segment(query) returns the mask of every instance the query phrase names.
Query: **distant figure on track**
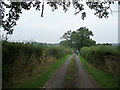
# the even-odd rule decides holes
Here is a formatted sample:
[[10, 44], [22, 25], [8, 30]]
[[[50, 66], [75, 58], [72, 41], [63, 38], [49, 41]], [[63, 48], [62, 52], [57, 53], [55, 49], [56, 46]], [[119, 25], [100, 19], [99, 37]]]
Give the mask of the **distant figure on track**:
[[74, 54], [74, 51], [72, 51], [72, 54]]
[[78, 53], [78, 49], [76, 52], [77, 56], [79, 52]]

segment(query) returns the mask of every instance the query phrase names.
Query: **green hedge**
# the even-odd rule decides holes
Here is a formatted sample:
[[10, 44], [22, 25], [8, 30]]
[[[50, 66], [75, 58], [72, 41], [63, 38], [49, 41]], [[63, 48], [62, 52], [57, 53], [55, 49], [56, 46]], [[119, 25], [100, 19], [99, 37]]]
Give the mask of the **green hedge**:
[[67, 49], [63, 47], [53, 46], [48, 48], [47, 49], [47, 55], [55, 57], [56, 59], [60, 59], [61, 58], [67, 54], [70, 53], [70, 50]]
[[[59, 59], [66, 55], [67, 54], [71, 53], [70, 52], [70, 50], [63, 47], [57, 46], [47, 46], [43, 44], [34, 45], [34, 44], [27, 42], [29, 43], [23, 43], [13, 42], [9, 42], [3, 41], [2, 44], [2, 52], [3, 66], [7, 64], [10, 65], [8, 64], [13, 64], [17, 59], [18, 61], [18, 56], [23, 55], [27, 58], [30, 58], [31, 56], [35, 56], [33, 57], [40, 59], [38, 58], [42, 57], [43, 53], [44, 53], [49, 56], [53, 56], [54, 58]], [[44, 52], [45, 51], [47, 52]]]
[[96, 45], [98, 46], [88, 47], [84, 47], [80, 50], [80, 54], [91, 64], [92, 64], [96, 67], [101, 69], [112, 74], [116, 77], [117, 77], [118, 81], [118, 85], [120, 85], [120, 69], [119, 71], [120, 67], [120, 46], [104, 45]]
[[88, 47], [83, 47], [80, 52], [80, 53], [89, 63], [94, 65], [94, 66], [110, 73], [111, 73], [119, 78], [120, 78], [120, 69], [119, 71], [120, 65], [120, 51], [119, 53], [120, 49], [119, 50], [120, 46], [104, 45], [96, 45], [98, 46]]
[[83, 47], [80, 52], [80, 53], [84, 58], [92, 63], [99, 61], [103, 61], [106, 57], [112, 58], [115, 57], [119, 58], [120, 54], [119, 50], [117, 48], [119, 47], [115, 47], [107, 45], [97, 45], [99, 46], [87, 47]]
[[3, 65], [8, 64], [13, 64], [17, 59], [20, 54], [22, 54], [29, 58], [32, 54], [33, 55], [36, 57], [41, 56], [43, 51], [45, 48], [43, 45], [38, 45], [36, 46], [32, 44], [28, 43], [24, 44], [24, 43], [13, 42], [9, 42], [3, 41], [2, 44], [2, 55]]
[[41, 64], [46, 62], [50, 59], [46, 59], [47, 56], [52, 56], [54, 58], [59, 59], [70, 53], [70, 50], [63, 47], [57, 46], [51, 46], [43, 44], [39, 44], [27, 43], [10, 42], [4, 41], [2, 43], [2, 68], [3, 78], [2, 76], [3, 84], [4, 86], [2, 87], [6, 86], [12, 78], [14, 78], [18, 75], [23, 74], [21, 73], [26, 73], [31, 74], [31, 72], [35, 70], [39, 65], [43, 65], [45, 64]]

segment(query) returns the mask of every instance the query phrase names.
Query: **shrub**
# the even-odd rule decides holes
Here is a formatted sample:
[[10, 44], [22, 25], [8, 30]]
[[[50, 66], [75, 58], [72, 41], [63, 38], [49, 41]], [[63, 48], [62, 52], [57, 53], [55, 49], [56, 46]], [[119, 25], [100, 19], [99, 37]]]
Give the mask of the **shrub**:
[[7, 86], [12, 86], [10, 85], [6, 85], [10, 83], [11, 80], [19, 76], [20, 75], [25, 74], [25, 76], [30, 75], [31, 75], [34, 70], [38, 68], [37, 67], [47, 64], [47, 62], [50, 62], [48, 58], [49, 56], [54, 59], [57, 60], [55, 59], [59, 59], [61, 58], [71, 52], [70, 51], [70, 50], [63, 47], [57, 46], [52, 46], [41, 44], [25, 43], [11, 42], [3, 41], [2, 44], [2, 64], [3, 84], [4, 86], [2, 87]]
[[98, 46], [88, 47], [83, 47], [80, 52], [81, 55], [89, 62], [97, 67], [98, 67], [115, 75], [119, 76], [120, 61], [120, 55], [119, 48], [120, 46], [116, 46], [104, 45], [96, 45]]
[[57, 59], [61, 58], [70, 52], [69, 50], [63, 47], [53, 46], [48, 48], [47, 49], [47, 55], [55, 57]]
[[40, 57], [41, 56], [43, 51], [45, 48], [43, 46], [39, 45], [40, 46], [35, 46], [31, 44], [25, 43], [27, 44], [21, 43], [15, 42], [17, 43], [13, 42], [2, 42], [2, 53], [3, 65], [6, 64], [13, 64], [17, 59], [20, 54], [21, 54], [29, 58], [32, 54], [33, 55], [37, 57], [39, 56]]
[[106, 45], [97, 45], [99, 46], [87, 47], [83, 47], [80, 52], [83, 57], [89, 61], [91, 60], [94, 61], [100, 61], [98, 60], [102, 61], [107, 57], [111, 58], [115, 56], [116, 57], [118, 57], [120, 54], [118, 50], [114, 47]]

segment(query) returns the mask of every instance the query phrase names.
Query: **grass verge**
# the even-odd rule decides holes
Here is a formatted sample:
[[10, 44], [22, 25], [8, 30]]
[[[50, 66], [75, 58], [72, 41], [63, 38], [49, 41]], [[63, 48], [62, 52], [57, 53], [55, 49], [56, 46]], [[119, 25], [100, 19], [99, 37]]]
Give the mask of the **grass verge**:
[[45, 70], [45, 72], [44, 70], [41, 74], [35, 75], [35, 76], [30, 78], [30, 79], [26, 81], [21, 85], [19, 85], [19, 88], [38, 88], [43, 87], [54, 73], [65, 61], [70, 55], [66, 55], [66, 56], [59, 60], [58, 60], [53, 64], [47, 66]]
[[100, 86], [100, 87], [107, 88], [118, 88], [117, 79], [117, 78], [110, 74], [102, 70], [96, 68], [91, 65], [81, 56], [80, 55], [80, 59], [81, 61], [85, 67], [88, 73], [90, 73], [93, 77], [98, 83]]

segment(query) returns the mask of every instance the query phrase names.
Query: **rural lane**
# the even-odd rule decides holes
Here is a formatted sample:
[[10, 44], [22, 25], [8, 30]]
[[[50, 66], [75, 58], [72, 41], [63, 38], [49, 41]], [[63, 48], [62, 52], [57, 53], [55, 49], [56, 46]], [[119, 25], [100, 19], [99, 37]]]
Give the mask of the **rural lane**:
[[73, 55], [69, 57], [61, 67], [60, 67], [52, 78], [53, 79], [50, 79], [46, 85], [43, 87], [48, 88], [62, 88], [64, 83], [63, 84], [65, 76], [67, 69], [68, 65], [70, 61], [73, 56]]
[[98, 86], [96, 83], [96, 81], [92, 79], [92, 78], [86, 71], [79, 58], [79, 55], [78, 57], [75, 53], [74, 55], [70, 56], [65, 62], [56, 72], [53, 76], [44, 87], [45, 88], [64, 88], [64, 83], [65, 77], [69, 63], [72, 58], [76, 59], [75, 60], [76, 65], [77, 69], [77, 76], [75, 80], [75, 83], [72, 84], [74, 85], [68, 88], [73, 88], [71, 87], [79, 88], [97, 88]]
[[88, 74], [88, 73], [82, 64], [78, 56], [75, 57], [77, 67], [78, 69], [78, 76], [76, 82], [76, 88], [98, 88], [98, 85], [97, 85], [95, 80], [93, 80], [92, 76]]

